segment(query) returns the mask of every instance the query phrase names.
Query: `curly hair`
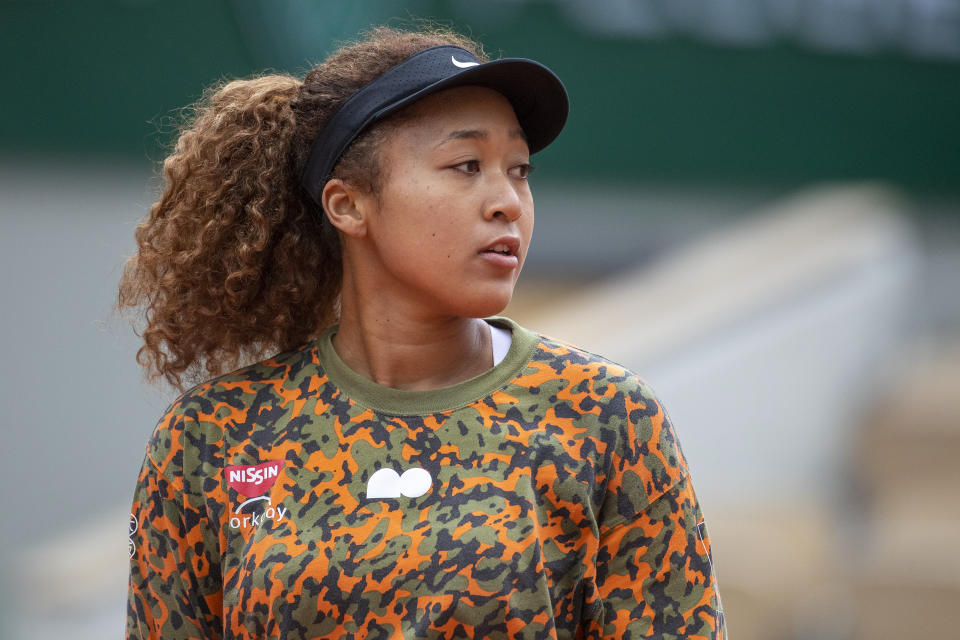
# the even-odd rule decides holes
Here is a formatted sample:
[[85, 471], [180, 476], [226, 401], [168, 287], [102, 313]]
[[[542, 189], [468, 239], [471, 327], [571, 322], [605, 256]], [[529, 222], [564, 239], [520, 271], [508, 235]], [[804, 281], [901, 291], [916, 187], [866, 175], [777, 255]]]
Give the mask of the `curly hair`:
[[[120, 281], [117, 309], [143, 309], [143, 327], [134, 331], [144, 339], [136, 357], [151, 382], [162, 377], [181, 391], [189, 385], [314, 339], [338, 318], [342, 272], [340, 242], [337, 232], [298, 182], [313, 141], [338, 108], [360, 88], [405, 59], [425, 49], [445, 43], [463, 47], [483, 61], [487, 59], [478, 43], [439, 27], [408, 32], [380, 26], [356, 42], [340, 48], [301, 80], [286, 74], [273, 74], [222, 83], [209, 88], [189, 111], [172, 151], [162, 164], [164, 183], [161, 195], [135, 230], [137, 252], [126, 261]], [[375, 193], [383, 175], [377, 152], [390, 129], [403, 118], [402, 112], [364, 132], [343, 154], [332, 175]]]

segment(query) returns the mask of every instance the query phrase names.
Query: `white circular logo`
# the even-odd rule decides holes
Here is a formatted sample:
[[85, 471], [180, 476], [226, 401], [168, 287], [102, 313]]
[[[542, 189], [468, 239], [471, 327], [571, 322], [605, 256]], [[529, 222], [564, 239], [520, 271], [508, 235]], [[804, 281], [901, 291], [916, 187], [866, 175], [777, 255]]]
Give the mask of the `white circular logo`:
[[402, 496], [413, 498], [421, 496], [428, 492], [432, 484], [432, 478], [429, 472], [422, 468], [416, 467], [405, 470], [402, 476], [392, 469], [382, 468], [373, 473], [368, 482], [366, 495], [367, 499], [398, 498]]

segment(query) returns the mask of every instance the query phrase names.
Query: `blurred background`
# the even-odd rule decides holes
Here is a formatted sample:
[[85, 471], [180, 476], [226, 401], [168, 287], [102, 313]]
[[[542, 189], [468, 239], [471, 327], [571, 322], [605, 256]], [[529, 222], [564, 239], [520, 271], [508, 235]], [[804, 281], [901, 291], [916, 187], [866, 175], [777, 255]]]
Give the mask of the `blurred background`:
[[514, 0], [466, 1], [104, 0], [1, 0], [2, 99], [0, 110], [0, 242], [3, 355], [0, 469], [0, 638], [117, 638], [124, 626], [127, 511], [146, 440], [175, 390], [144, 385], [134, 358], [138, 343], [129, 326], [111, 313], [122, 263], [134, 251], [133, 231], [160, 187], [156, 169], [174, 135], [179, 111], [213, 81], [272, 69], [301, 74], [338, 45], [372, 24], [403, 26], [426, 16], [480, 38], [491, 55], [532, 57], [555, 69], [570, 91], [572, 108], [565, 133], [533, 162], [538, 231], [509, 315], [532, 328], [597, 351], [634, 369], [656, 390], [677, 428], [710, 529], [730, 637], [740, 640], [958, 637], [953, 611], [960, 602], [960, 289], [960, 0]]

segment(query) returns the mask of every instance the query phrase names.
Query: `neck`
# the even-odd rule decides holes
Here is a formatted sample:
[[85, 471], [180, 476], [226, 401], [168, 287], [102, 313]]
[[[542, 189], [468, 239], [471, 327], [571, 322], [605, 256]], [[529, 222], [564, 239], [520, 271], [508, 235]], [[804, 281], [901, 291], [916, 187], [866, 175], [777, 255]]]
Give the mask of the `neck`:
[[450, 386], [477, 376], [492, 367], [492, 348], [489, 330], [482, 319], [438, 315], [407, 300], [394, 300], [383, 291], [366, 291], [356, 280], [345, 275], [342, 292], [340, 324], [332, 344], [341, 360], [355, 372], [381, 385], [403, 390], [432, 390]]

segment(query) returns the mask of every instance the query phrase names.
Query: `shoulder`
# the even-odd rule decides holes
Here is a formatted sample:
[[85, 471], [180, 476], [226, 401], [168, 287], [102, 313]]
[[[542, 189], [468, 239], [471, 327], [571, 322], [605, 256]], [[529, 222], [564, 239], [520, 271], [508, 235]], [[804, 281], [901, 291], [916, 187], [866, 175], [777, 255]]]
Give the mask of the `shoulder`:
[[567, 382], [572, 388], [604, 394], [623, 394], [631, 402], [658, 402], [654, 391], [644, 378], [623, 365], [603, 356], [584, 349], [558, 338], [536, 332], [536, 345], [529, 365], [544, 372], [549, 372], [558, 379]]
[[535, 379], [540, 386], [535, 395], [548, 397], [551, 406], [547, 416], [554, 422], [573, 421], [603, 442], [606, 462], [605, 487], [617, 496], [611, 503], [621, 505], [613, 511], [636, 512], [687, 475], [687, 464], [669, 416], [651, 387], [643, 378], [616, 362], [553, 337], [537, 334], [537, 345], [527, 369], [528, 377], [516, 381], [522, 386]]
[[203, 463], [216, 464], [221, 457], [224, 443], [232, 437], [231, 433], [255, 422], [254, 418], [262, 414], [264, 410], [283, 405], [304, 395], [309, 386], [304, 381], [315, 376], [316, 353], [312, 342], [270, 357], [201, 383], [185, 391], [170, 403], [162, 413], [148, 441], [146, 455], [161, 472], [170, 477], [182, 474], [186, 465], [185, 458], [191, 458]]
[[526, 329], [512, 320], [498, 318], [514, 331], [524, 332], [535, 344], [527, 366], [514, 382], [522, 387], [549, 387], [553, 392], [548, 396], [555, 402], [559, 401], [579, 413], [593, 413], [607, 418], [620, 417], [635, 423], [652, 418], [665, 419], [665, 413], [654, 391], [645, 379], [617, 362], [557, 338]]

